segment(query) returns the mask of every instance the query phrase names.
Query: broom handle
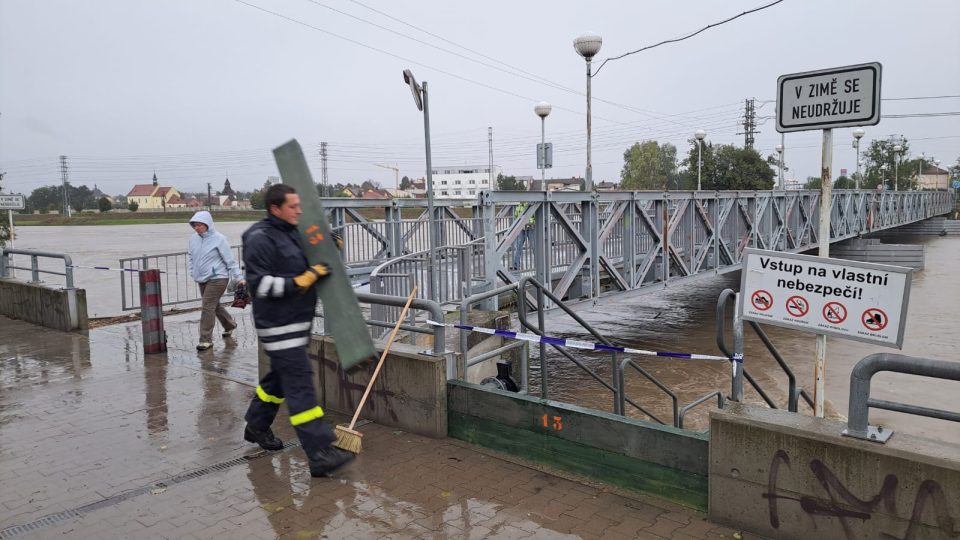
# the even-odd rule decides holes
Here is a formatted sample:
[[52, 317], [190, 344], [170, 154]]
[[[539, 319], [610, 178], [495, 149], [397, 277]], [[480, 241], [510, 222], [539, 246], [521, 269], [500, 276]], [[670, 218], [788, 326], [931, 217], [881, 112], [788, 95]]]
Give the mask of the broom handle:
[[355, 413], [349, 425], [348, 429], [352, 430], [356, 423], [363, 407], [371, 391], [377, 377], [392, 345], [396, 335], [402, 323], [417, 292], [417, 288], [414, 287], [407, 299], [406, 303], [388, 339], [387, 343], [362, 397]]

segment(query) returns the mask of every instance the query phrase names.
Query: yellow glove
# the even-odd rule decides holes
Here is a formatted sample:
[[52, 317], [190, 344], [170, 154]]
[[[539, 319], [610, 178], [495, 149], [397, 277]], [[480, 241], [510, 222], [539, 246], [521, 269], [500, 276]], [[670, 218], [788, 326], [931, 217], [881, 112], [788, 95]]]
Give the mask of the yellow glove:
[[326, 264], [320, 263], [310, 267], [300, 275], [293, 278], [294, 283], [302, 290], [305, 291], [315, 284], [319, 278], [330, 274], [330, 269]]

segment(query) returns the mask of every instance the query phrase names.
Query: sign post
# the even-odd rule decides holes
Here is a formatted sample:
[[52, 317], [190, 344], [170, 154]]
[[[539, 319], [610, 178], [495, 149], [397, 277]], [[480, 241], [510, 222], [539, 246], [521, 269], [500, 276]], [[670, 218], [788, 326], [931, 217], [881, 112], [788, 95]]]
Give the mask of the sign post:
[[13, 210], [21, 210], [25, 208], [25, 203], [23, 195], [0, 195], [0, 210], [5, 209], [7, 210], [8, 214], [10, 237], [10, 247], [14, 248], [15, 231], [14, 229]]
[[[882, 67], [878, 62], [851, 66], [785, 75], [778, 78], [777, 101], [777, 131], [782, 133], [818, 129], [822, 129], [821, 192], [818, 235], [818, 256], [825, 258], [829, 257], [830, 233], [830, 217], [832, 206], [832, 128], [837, 127], [872, 125], [879, 123], [881, 98], [880, 91]], [[826, 351], [826, 334], [818, 334], [816, 346], [814, 402], [815, 417], [824, 417], [824, 386]]]

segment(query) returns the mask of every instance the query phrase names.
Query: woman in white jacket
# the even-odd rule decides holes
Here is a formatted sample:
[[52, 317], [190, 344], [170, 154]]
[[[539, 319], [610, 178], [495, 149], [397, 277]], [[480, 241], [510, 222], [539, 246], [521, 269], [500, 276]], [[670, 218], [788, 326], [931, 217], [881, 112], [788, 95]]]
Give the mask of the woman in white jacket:
[[212, 332], [218, 319], [224, 330], [223, 337], [230, 337], [237, 324], [220, 301], [226, 290], [231, 276], [240, 284], [244, 282], [238, 263], [231, 253], [231, 249], [225, 236], [215, 230], [211, 214], [207, 211], [199, 211], [189, 221], [195, 233], [189, 239], [188, 250], [191, 278], [199, 284], [202, 300], [202, 312], [200, 322], [200, 338], [196, 349], [202, 351], [212, 348]]

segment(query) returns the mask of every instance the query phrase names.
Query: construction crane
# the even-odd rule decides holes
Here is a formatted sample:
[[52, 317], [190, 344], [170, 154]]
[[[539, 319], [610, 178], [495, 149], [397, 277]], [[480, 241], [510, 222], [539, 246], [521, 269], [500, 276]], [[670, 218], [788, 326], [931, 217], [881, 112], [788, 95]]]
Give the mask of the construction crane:
[[398, 193], [400, 188], [399, 175], [399, 169], [397, 165], [393, 166], [378, 164], [374, 164], [375, 166], [383, 168], [392, 170], [395, 172], [396, 180], [395, 191], [394, 196], [396, 197]]

